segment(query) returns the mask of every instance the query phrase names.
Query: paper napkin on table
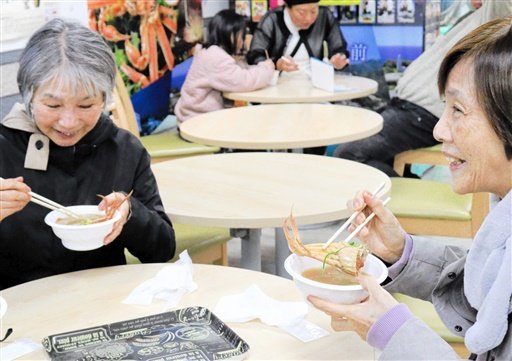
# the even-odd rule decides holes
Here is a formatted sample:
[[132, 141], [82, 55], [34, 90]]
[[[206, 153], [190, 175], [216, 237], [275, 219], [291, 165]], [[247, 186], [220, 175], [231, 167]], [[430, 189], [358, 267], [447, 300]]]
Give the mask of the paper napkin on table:
[[167, 301], [166, 308], [171, 308], [177, 305], [183, 295], [191, 292], [197, 289], [197, 285], [193, 280], [193, 272], [192, 261], [186, 250], [180, 254], [179, 260], [162, 268], [154, 277], [138, 285], [123, 302], [127, 304], [146, 305], [150, 305], [154, 298], [161, 299]]
[[240, 294], [225, 296], [220, 299], [215, 307], [214, 314], [225, 322], [246, 322], [255, 319], [259, 319], [264, 323], [270, 326], [276, 326], [305, 342], [311, 341], [320, 338], [329, 334], [329, 332], [304, 319], [308, 311], [308, 305], [304, 302], [285, 302], [276, 300], [268, 296], [256, 285], [252, 285], [244, 292]]
[[2, 347], [0, 347], [0, 360], [5, 361], [9, 361], [14, 360], [25, 355], [34, 351], [42, 348], [41, 343], [33, 341], [32, 340], [23, 338], [24, 339], [18, 339], [15, 341], [8, 340], [7, 344], [2, 343]]

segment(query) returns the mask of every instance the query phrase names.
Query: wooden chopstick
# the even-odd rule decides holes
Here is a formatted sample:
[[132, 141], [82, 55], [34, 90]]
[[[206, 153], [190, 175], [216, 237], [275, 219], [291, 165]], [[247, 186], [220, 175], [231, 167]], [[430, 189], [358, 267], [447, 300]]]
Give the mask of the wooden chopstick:
[[[367, 224], [375, 217], [375, 213], [373, 211], [366, 219], [364, 222], [357, 227], [356, 228], [344, 241], [346, 243], [350, 242], [353, 237]], [[383, 201], [383, 205], [385, 205], [389, 202], [391, 198], [389, 197]]]
[[42, 206], [53, 210], [57, 210], [64, 214], [65, 214], [74, 218], [81, 218], [80, 216], [66, 208], [66, 207], [59, 204], [38, 194], [33, 192], [29, 192], [32, 198], [31, 201]]
[[[366, 206], [361, 209], [362, 210], [356, 211], [349, 217], [349, 218], [331, 237], [324, 245], [322, 248], [325, 249], [346, 229], [357, 216], [359, 213], [363, 211]], [[375, 190], [372, 194], [373, 196], [377, 196], [377, 195], [384, 187], [386, 182], [382, 182]]]

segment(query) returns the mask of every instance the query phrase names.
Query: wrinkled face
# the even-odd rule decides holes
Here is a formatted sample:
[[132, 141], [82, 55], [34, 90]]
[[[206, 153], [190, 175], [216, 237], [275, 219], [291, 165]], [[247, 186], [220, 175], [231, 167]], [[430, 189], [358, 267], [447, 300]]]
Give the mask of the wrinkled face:
[[293, 7], [288, 7], [290, 17], [295, 26], [302, 30], [308, 29], [316, 20], [318, 15], [319, 9], [319, 3], [305, 3], [307, 4], [302, 4], [291, 6]]
[[512, 184], [512, 161], [507, 160], [503, 144], [495, 132], [486, 114], [477, 101], [471, 59], [459, 62], [452, 70], [449, 75], [445, 94], [446, 102], [444, 113], [434, 129], [434, 137], [443, 144], [442, 149], [449, 162], [449, 167], [452, 178], [452, 186], [455, 192], [463, 194], [473, 192], [491, 192], [503, 196], [507, 194]]
[[103, 110], [103, 97], [99, 94], [94, 96], [88, 95], [85, 90], [69, 91], [64, 87], [59, 87], [50, 81], [48, 84], [44, 84], [35, 91], [32, 101], [32, 112], [35, 123], [41, 132], [47, 136], [55, 143], [60, 146], [65, 147], [73, 146], [89, 132], [94, 128]]

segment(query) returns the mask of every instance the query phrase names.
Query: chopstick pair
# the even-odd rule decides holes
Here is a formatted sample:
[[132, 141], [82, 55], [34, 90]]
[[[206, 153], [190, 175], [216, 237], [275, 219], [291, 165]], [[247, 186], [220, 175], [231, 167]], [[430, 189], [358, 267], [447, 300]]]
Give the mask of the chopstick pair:
[[64, 206], [61, 205], [36, 193], [33, 192], [29, 192], [32, 198], [31, 201], [32, 202], [47, 208], [54, 210], [56, 210], [68, 216], [79, 219], [81, 218], [81, 216], [71, 211]]
[[[32, 198], [31, 197], [31, 202], [35, 203], [42, 206], [53, 210], [57, 210], [61, 212], [62, 213], [75, 218], [81, 218], [79, 215], [71, 211], [64, 206], [61, 205], [36, 193], [33, 192], [29, 192]], [[0, 177], [0, 180], [4, 180], [4, 178]]]
[[[323, 249], [325, 249], [341, 234], [364, 209], [366, 205], [362, 209], [353, 213], [347, 220], [331, 237], [328, 241], [324, 244]], [[356, 228], [343, 242], [349, 242], [366, 224], [374, 218], [375, 213], [372, 212], [363, 223]], [[384, 181], [378, 186], [372, 194], [375, 197], [381, 192], [385, 185]], [[382, 202], [385, 206], [390, 200], [389, 196]]]

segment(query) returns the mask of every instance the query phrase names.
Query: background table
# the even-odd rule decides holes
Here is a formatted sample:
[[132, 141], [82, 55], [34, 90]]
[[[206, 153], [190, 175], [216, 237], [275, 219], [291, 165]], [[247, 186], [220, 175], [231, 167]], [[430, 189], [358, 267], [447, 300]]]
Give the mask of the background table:
[[370, 110], [354, 107], [329, 104], [269, 104], [263, 105], [231, 108], [202, 114], [186, 121], [180, 125], [180, 133], [183, 138], [193, 142], [219, 147], [241, 149], [285, 149], [314, 147], [358, 140], [375, 134], [382, 129], [383, 119], [381, 115]]
[[335, 92], [328, 92], [312, 86], [310, 78], [304, 74], [297, 75], [285, 75], [280, 77], [276, 85], [249, 92], [229, 92], [223, 93], [224, 97], [234, 100], [263, 103], [315, 103], [345, 100], [358, 98], [367, 96], [376, 92], [378, 88], [378, 83], [372, 79], [356, 76], [335, 74], [335, 83], [350, 88], [350, 90]]
[[[184, 158], [154, 164], [152, 168], [155, 174], [164, 206], [171, 219], [177, 223], [224, 227], [239, 229], [247, 229], [247, 234], [242, 234], [242, 253], [241, 262], [243, 267], [257, 270], [261, 270], [261, 257], [260, 240], [261, 228], [281, 228], [284, 220], [292, 210], [298, 224], [312, 224], [343, 219], [351, 215], [345, 203], [362, 189], [372, 190], [385, 181], [385, 193], [389, 193], [391, 186], [390, 177], [375, 168], [359, 163], [337, 158], [304, 154], [286, 153], [253, 153], [227, 153]], [[286, 275], [282, 265], [289, 252], [286, 242], [282, 237], [282, 233], [278, 232], [276, 240], [276, 260], [277, 274]]]
[[[166, 264], [146, 264], [121, 266], [89, 270], [59, 275], [23, 284], [2, 291], [2, 295], [8, 303], [8, 310], [2, 321], [2, 328], [12, 327], [15, 331], [0, 347], [22, 338], [28, 338], [37, 342], [50, 335], [146, 316], [163, 312], [164, 301], [155, 301], [149, 306], [128, 305], [121, 303], [136, 286], [155, 275]], [[244, 323], [228, 323], [231, 328], [251, 346], [247, 359], [260, 360], [269, 359], [278, 360], [333, 360], [365, 360], [374, 359], [374, 351], [353, 332], [332, 332], [327, 336], [311, 342], [304, 343], [278, 328], [267, 326], [258, 320]], [[177, 308], [183, 308], [191, 306], [203, 306], [213, 311], [218, 300], [223, 296], [241, 293], [254, 283], [269, 296], [282, 301], [298, 301], [302, 298], [292, 282], [282, 278], [262, 273], [235, 268], [206, 265], [194, 265], [194, 280], [198, 286], [197, 290], [183, 297]], [[330, 332], [330, 317], [311, 307], [307, 319]], [[42, 349], [24, 356], [22, 360], [39, 360], [50, 359]]]

